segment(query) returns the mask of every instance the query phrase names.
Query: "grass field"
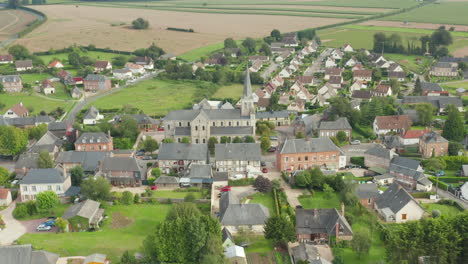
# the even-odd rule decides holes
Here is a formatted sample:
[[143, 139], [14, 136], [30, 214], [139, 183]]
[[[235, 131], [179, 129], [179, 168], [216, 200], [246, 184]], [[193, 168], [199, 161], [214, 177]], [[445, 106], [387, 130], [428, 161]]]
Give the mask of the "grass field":
[[[233, 85], [229, 85], [221, 87], [212, 97], [213, 98], [220, 98], [218, 99], [230, 98], [236, 100], [240, 99], [242, 95], [243, 91], [243, 85], [241, 84], [231, 84]], [[257, 85], [252, 85], [252, 91], [255, 91], [259, 86]]]
[[[80, 55], [83, 56], [87, 56], [95, 60], [103, 60], [112, 61], [112, 59], [119, 56], [123, 56], [127, 58], [131, 56], [122, 54], [105, 52], [95, 51], [88, 51], [86, 52], [81, 52]], [[64, 64], [68, 63], [68, 57], [69, 53], [59, 53], [55, 54], [49, 55], [44, 55], [38, 56], [45, 62], [43, 63], [47, 64], [55, 60], [59, 60], [60, 61]]]
[[221, 43], [217, 43], [198, 48], [185, 53], [184, 53], [178, 57], [189, 62], [194, 61], [200, 58], [201, 57], [211, 53], [224, 47], [224, 42], [219, 42]]
[[468, 25], [468, 17], [466, 14], [466, 10], [468, 10], [468, 2], [464, 1], [456, 2], [448, 2], [444, 1], [437, 4], [432, 4], [401, 14], [385, 18], [385, 20], [394, 21], [407, 21], [411, 22], [432, 23], [448, 24], [461, 25]]
[[33, 115], [39, 114], [39, 112], [43, 110], [49, 112], [59, 107], [64, 108], [66, 112], [74, 105], [67, 101], [57, 100], [41, 97], [34, 94], [20, 93], [10, 94], [4, 93], [0, 95], [0, 101], [6, 106], [2, 109], [0, 109], [2, 112], [14, 105], [22, 101], [24, 105], [29, 108], [33, 108], [33, 111], [29, 113]]
[[339, 197], [334, 192], [330, 198], [325, 197], [325, 194], [322, 192], [315, 191], [315, 195], [312, 197], [300, 198], [298, 199], [301, 204], [305, 209], [326, 208], [334, 208], [341, 209]]
[[[50, 233], [26, 234], [19, 239], [19, 244], [32, 244], [35, 249], [41, 249], [65, 256], [84, 256], [98, 252], [106, 254], [112, 262], [117, 262], [124, 251], [127, 250], [134, 252], [140, 248], [144, 239], [152, 229], [155, 224], [163, 220], [170, 209], [170, 205], [162, 205], [141, 204], [129, 206], [119, 205], [110, 207], [106, 210], [106, 214], [110, 217], [104, 225], [101, 231], [97, 232], [59, 233]], [[110, 228], [114, 217], [118, 217], [120, 222], [128, 222], [128, 225], [117, 228]], [[122, 214], [129, 219], [122, 218]], [[115, 213], [120, 213], [120, 215], [114, 215]]]
[[458, 214], [462, 212], [457, 208], [454, 206], [448, 205], [444, 205], [432, 203], [428, 203], [424, 204], [424, 202], [422, 205], [426, 210], [429, 214], [431, 214], [433, 210], [437, 209], [438, 211], [439, 209], [442, 214], [442, 216], [450, 217]]
[[49, 210], [48, 211], [39, 213], [35, 215], [25, 217], [19, 220], [24, 221], [35, 219], [38, 219], [47, 217], [52, 216], [59, 217], [63, 216], [63, 215], [68, 207], [71, 205], [69, 204], [60, 204]]
[[36, 16], [27, 12], [20, 10], [0, 10], [0, 41], [4, 40], [10, 37], [26, 28], [29, 24], [36, 20]]
[[249, 203], [258, 203], [263, 205], [269, 209], [270, 215], [274, 215], [275, 214], [274, 205], [274, 201], [272, 193], [261, 193], [259, 192], [247, 197], [251, 199]]
[[184, 198], [189, 194], [193, 194], [197, 200], [202, 198], [202, 193], [200, 192], [179, 192], [163, 190], [157, 190], [152, 192], [152, 197], [159, 198]]

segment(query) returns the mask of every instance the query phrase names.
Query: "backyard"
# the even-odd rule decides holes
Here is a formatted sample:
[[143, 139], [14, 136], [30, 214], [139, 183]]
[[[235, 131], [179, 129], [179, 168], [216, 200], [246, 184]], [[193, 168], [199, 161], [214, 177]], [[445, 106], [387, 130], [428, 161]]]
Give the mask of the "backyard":
[[246, 198], [251, 200], [248, 202], [251, 203], [258, 203], [263, 205], [267, 208], [269, 209], [270, 215], [274, 215], [275, 210], [274, 207], [274, 201], [273, 196], [271, 192], [265, 193], [258, 192]]
[[187, 195], [192, 194], [194, 195], [196, 199], [201, 199], [202, 197], [202, 192], [181, 192], [162, 190], [157, 190], [152, 192], [152, 197], [157, 198], [178, 198], [182, 199], [186, 197]]
[[304, 209], [326, 208], [337, 208], [339, 211], [341, 207], [340, 203], [340, 200], [337, 194], [332, 192], [328, 198], [324, 192], [314, 191], [315, 194], [312, 196], [313, 195], [300, 196], [298, 199]]
[[451, 205], [432, 203], [425, 203], [421, 204], [428, 213], [431, 214], [433, 210], [439, 210], [443, 216], [449, 217], [454, 216], [460, 213], [461, 211], [456, 207]]

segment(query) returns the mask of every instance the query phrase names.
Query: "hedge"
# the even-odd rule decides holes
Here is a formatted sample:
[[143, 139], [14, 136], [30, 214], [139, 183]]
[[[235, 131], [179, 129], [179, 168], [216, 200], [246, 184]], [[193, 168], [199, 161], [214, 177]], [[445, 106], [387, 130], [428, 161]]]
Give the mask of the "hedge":
[[468, 181], [468, 177], [438, 177], [439, 181], [442, 181], [446, 183], [453, 183], [466, 182]]
[[438, 181], [436, 177], [431, 176], [429, 177], [428, 177], [431, 182], [435, 185], [437, 185], [437, 181], [438, 183], [438, 187], [443, 190], [448, 191], [448, 186], [445, 182], [439, 181]]
[[254, 178], [242, 178], [244, 179], [234, 180], [229, 180], [228, 183], [229, 186], [242, 186], [253, 185], [253, 184], [255, 180]]
[[463, 207], [456, 201], [448, 199], [443, 199], [436, 203], [438, 203], [438, 204], [454, 206], [455, 207], [461, 211], [464, 211], [465, 210], [464, 207]]
[[194, 30], [190, 28], [191, 29], [177, 28], [169, 27], [165, 29], [167, 30], [178, 31], [182, 32], [186, 32], [193, 33], [194, 31]]
[[21, 9], [35, 14], [41, 17], [42, 17], [42, 19], [38, 19], [29, 25], [23, 30], [18, 33], [18, 37], [22, 37], [31, 32], [38, 27], [47, 21], [47, 16], [43, 13], [37, 10], [22, 6], [17, 8], [20, 9]]
[[362, 167], [365, 167], [364, 158], [365, 157], [351, 157], [350, 160], [350, 162], [354, 164], [359, 165]]
[[429, 199], [430, 197], [430, 195], [435, 195], [435, 192], [415, 192], [411, 193], [411, 196], [415, 198], [424, 198]]
[[444, 157], [439, 157], [446, 162], [446, 169], [449, 170], [460, 170], [463, 164], [468, 164], [468, 156], [442, 156]]

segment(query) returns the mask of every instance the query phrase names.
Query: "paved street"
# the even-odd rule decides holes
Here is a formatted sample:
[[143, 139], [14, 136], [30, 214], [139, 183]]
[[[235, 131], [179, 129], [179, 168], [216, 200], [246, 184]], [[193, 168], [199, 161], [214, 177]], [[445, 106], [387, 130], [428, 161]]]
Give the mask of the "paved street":
[[318, 72], [322, 72], [323, 70], [322, 71], [323, 60], [331, 54], [332, 49], [328, 48], [324, 50], [312, 64], [311, 66], [307, 68], [303, 75], [306, 76], [313, 76], [314, 73]]
[[261, 73], [261, 77], [267, 81], [271, 78], [271, 74], [276, 71], [279, 65], [279, 64], [276, 63], [275, 64], [273, 60], [270, 65]]
[[13, 210], [16, 206], [16, 202], [13, 202], [10, 206], [0, 212], [2, 218], [6, 225], [6, 228], [0, 231], [0, 245], [10, 245], [16, 240], [26, 233], [27, 231], [26, 227], [20, 222], [15, 219], [12, 215]]
[[[465, 210], [468, 210], [468, 202], [460, 199], [456, 197], [452, 194], [439, 188], [437, 191], [440, 197], [458, 202], [459, 204], [465, 208]], [[434, 189], [436, 188], [434, 185]]]

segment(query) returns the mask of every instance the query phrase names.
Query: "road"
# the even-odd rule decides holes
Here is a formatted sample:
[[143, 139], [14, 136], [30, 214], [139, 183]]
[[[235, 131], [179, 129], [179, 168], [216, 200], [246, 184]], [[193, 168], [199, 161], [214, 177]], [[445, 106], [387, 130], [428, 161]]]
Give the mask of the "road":
[[[20, 35], [16, 34], [1, 42], [0, 43], [0, 48], [6, 47], [8, 45], [13, 42], [20, 37], [18, 36]], [[34, 13], [27, 10], [21, 9], [21, 11], [23, 11], [33, 15], [36, 16], [38, 21], [44, 20], [44, 17], [38, 14], [39, 13]], [[5, 7], [4, 5], [0, 5], [0, 8], [4, 8]], [[32, 24], [33, 22], [29, 23]], [[16, 18], [18, 19], [17, 16]], [[3, 29], [6, 27], [2, 28]]]
[[151, 73], [147, 76], [138, 79], [133, 83], [121, 86], [117, 88], [101, 93], [89, 98], [81, 99], [69, 113], [67, 118], [65, 119], [72, 124], [74, 123], [77, 115], [86, 105], [98, 99], [123, 89], [127, 87], [138, 83], [142, 81], [147, 80], [156, 76], [164, 70], [158, 70], [152, 73]]
[[[452, 200], [457, 202], [466, 210], [468, 210], [468, 202], [460, 199], [456, 197], [452, 194], [439, 188], [437, 190], [438, 195], [443, 198], [446, 199]], [[436, 189], [435, 185], [434, 188], [435, 189]]]
[[269, 80], [271, 76], [272, 73], [276, 71], [279, 65], [279, 64], [273, 62], [275, 61], [271, 61], [271, 64], [261, 73], [261, 77], [265, 80]]
[[26, 227], [12, 216], [13, 211], [16, 206], [16, 202], [14, 202], [9, 206], [0, 212], [0, 214], [6, 226], [0, 233], [0, 245], [10, 245], [24, 234], [27, 232]]
[[304, 73], [304, 76], [312, 76], [317, 72], [322, 72], [322, 68], [323, 62], [330, 54], [332, 50], [333, 49], [328, 48], [324, 50], [312, 64], [310, 67], [308, 67]]

